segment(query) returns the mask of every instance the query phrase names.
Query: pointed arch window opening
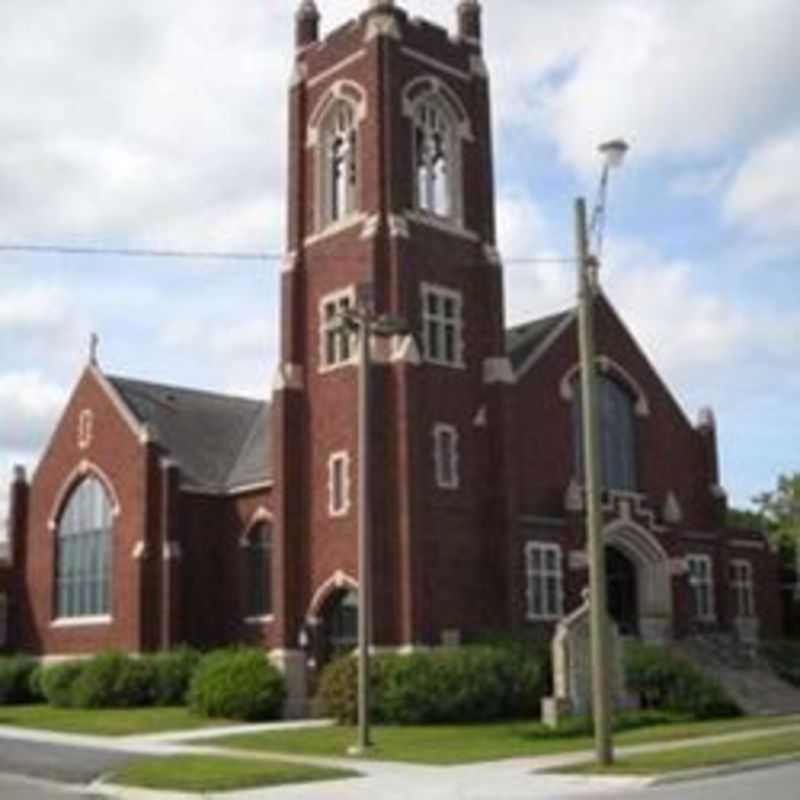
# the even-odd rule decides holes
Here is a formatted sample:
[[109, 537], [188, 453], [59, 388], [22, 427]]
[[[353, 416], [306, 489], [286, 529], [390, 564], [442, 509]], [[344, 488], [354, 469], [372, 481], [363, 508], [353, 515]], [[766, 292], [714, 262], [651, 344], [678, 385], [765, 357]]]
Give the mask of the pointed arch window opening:
[[272, 529], [265, 521], [256, 525], [247, 536], [245, 553], [246, 615], [247, 619], [260, 619], [270, 616], [273, 611], [272, 582]]
[[454, 203], [453, 192], [453, 126], [445, 112], [434, 102], [428, 101], [420, 104], [415, 117], [416, 181], [416, 201], [418, 210], [448, 219], [453, 216]]
[[[637, 492], [635, 418], [635, 400], [617, 382], [604, 375], [598, 375], [597, 389], [600, 443], [601, 476], [604, 490]], [[583, 483], [585, 474], [582, 399], [580, 375], [574, 381], [572, 408], [572, 422], [575, 468], [579, 481]]]
[[324, 144], [325, 155], [323, 168], [325, 173], [326, 190], [325, 209], [325, 224], [331, 224], [344, 220], [356, 211], [358, 175], [357, 163], [358, 143], [355, 114], [349, 104], [340, 101], [331, 112], [325, 131]]
[[69, 619], [108, 616], [111, 612], [112, 570], [112, 534], [114, 514], [112, 501], [102, 483], [96, 477], [88, 477], [81, 481], [73, 491], [61, 515], [57, 528], [55, 571], [55, 615], [57, 619]]

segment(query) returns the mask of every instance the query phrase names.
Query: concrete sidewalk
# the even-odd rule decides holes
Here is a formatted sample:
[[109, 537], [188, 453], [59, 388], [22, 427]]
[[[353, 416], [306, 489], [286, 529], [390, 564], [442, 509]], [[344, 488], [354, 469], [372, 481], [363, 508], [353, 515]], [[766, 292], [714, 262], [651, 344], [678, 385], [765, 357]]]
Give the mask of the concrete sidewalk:
[[[298, 756], [223, 749], [217, 746], [203, 746], [201, 740], [219, 736], [254, 731], [253, 725], [232, 728], [111, 739], [92, 736], [78, 736], [0, 727], [0, 733], [22, 740], [96, 748], [141, 755], [203, 754], [291, 762], [356, 770], [363, 777], [338, 781], [256, 789], [218, 794], [204, 794], [206, 798], [219, 797], [228, 800], [393, 800], [544, 800], [557, 797], [620, 793], [641, 788], [653, 782], [651, 778], [624, 778], [561, 776], [542, 774], [543, 770], [585, 763], [595, 758], [592, 750], [542, 757], [527, 757], [457, 766], [435, 766], [379, 761]], [[617, 748], [618, 755], [623, 756], [756, 739], [787, 732], [800, 732], [800, 718], [782, 727]], [[92, 793], [128, 800], [161, 800], [200, 796], [152, 792], [116, 787], [97, 782], [89, 788]], [[301, 727], [309, 723], [271, 723], [257, 727], [265, 731]]]
[[[585, 763], [595, 758], [592, 750], [552, 756], [515, 758], [507, 760], [446, 767], [340, 758], [323, 758], [228, 750], [217, 747], [196, 746], [185, 748], [173, 739], [170, 749], [212, 755], [240, 756], [344, 768], [358, 771], [364, 777], [332, 782], [257, 789], [205, 796], [239, 800], [400, 800], [542, 800], [570, 796], [613, 794], [640, 789], [653, 783], [653, 778], [560, 776], [542, 773], [546, 770]], [[617, 748], [619, 756], [705, 746], [761, 738], [780, 733], [797, 732], [800, 737], [800, 717], [796, 723], [776, 728]], [[169, 800], [167, 793], [144, 793], [101, 785], [92, 788], [109, 796], [131, 800]]]

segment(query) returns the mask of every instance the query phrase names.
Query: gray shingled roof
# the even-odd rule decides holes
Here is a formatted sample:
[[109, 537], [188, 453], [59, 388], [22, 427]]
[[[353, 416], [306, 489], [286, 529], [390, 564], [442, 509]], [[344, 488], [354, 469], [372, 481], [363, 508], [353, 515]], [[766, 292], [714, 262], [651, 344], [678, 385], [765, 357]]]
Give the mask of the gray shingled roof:
[[160, 444], [181, 467], [184, 483], [193, 487], [213, 491], [223, 491], [267, 480], [271, 475], [269, 456], [270, 407], [268, 403], [246, 398], [153, 383], [116, 376], [107, 376], [109, 381], [138, 420], [151, 426]]
[[519, 369], [528, 358], [557, 327], [564, 320], [573, 313], [569, 310], [531, 321], [506, 330], [506, 351], [515, 371]]

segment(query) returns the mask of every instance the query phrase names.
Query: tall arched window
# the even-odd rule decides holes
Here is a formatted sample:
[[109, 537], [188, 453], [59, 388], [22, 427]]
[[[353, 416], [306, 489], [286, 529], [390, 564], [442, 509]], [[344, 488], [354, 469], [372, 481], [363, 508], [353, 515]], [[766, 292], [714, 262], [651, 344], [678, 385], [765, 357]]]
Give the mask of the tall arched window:
[[64, 509], [57, 527], [56, 570], [56, 617], [71, 618], [105, 616], [111, 613], [111, 572], [112, 548], [113, 505], [106, 489], [96, 477], [86, 477], [73, 492]]
[[447, 219], [453, 215], [454, 201], [454, 134], [452, 121], [442, 105], [431, 97], [419, 103], [414, 118], [415, 141], [416, 203], [418, 209]]
[[245, 553], [245, 611], [248, 618], [261, 618], [272, 614], [272, 528], [267, 522], [260, 522], [252, 528], [247, 537]]
[[353, 105], [341, 99], [330, 108], [321, 126], [322, 218], [323, 224], [330, 224], [345, 219], [357, 210], [357, 193], [358, 171], [357, 163], [358, 145], [356, 116]]
[[[599, 375], [597, 382], [602, 482], [603, 488], [611, 490], [635, 491], [637, 487], [635, 452], [635, 404], [633, 399], [618, 383], [604, 375]], [[574, 449], [577, 475], [583, 481], [584, 471], [582, 409], [581, 388], [580, 381], [577, 377], [574, 385], [572, 409]]]

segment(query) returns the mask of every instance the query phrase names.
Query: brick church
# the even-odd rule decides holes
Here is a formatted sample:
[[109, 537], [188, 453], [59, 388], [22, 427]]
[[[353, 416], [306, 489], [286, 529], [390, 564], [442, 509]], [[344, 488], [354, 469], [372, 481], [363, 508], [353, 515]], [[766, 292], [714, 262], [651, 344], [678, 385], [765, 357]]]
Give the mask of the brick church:
[[[399, 650], [460, 642], [493, 632], [548, 636], [557, 620], [577, 606], [588, 577], [583, 511], [576, 316], [572, 309], [508, 329], [504, 320], [503, 262], [497, 250], [489, 76], [482, 53], [480, 4], [475, 0], [460, 0], [454, 32], [414, 17], [388, 0], [372, 0], [359, 16], [320, 38], [320, 17], [313, 0], [303, 0], [296, 16], [296, 52], [290, 92], [287, 254], [281, 272], [281, 356], [270, 398], [261, 401], [221, 395], [106, 374], [94, 358], [87, 364], [33, 476], [18, 466], [11, 486], [11, 567], [0, 568], [0, 630], [6, 647], [54, 658], [112, 647], [140, 653], [187, 643], [200, 648], [243, 641], [264, 646], [287, 672], [294, 701], [302, 702], [308, 661], [318, 664], [354, 643], [357, 608], [357, 345], [338, 323], [368, 284], [376, 311], [404, 318], [415, 333], [372, 342], [372, 490], [374, 643]], [[719, 475], [714, 414], [705, 409], [690, 422], [607, 298], [601, 293], [595, 301], [609, 607], [623, 633], [656, 642], [722, 630], [748, 640], [781, 632], [776, 558], [761, 533], [726, 529], [726, 499]]]

